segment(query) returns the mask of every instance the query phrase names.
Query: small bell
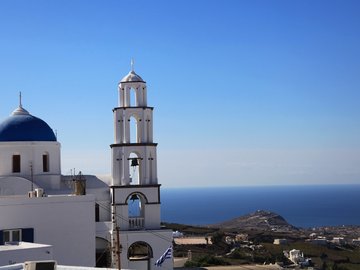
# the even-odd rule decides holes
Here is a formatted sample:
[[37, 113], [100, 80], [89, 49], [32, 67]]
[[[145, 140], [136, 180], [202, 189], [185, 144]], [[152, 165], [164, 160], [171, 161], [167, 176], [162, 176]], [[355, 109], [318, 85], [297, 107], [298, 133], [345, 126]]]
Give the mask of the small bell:
[[135, 194], [133, 194], [130, 198], [130, 200], [134, 202], [135, 200], [139, 200], [138, 196]]
[[137, 158], [132, 158], [131, 161], [131, 167], [135, 167], [139, 165], [138, 160]]

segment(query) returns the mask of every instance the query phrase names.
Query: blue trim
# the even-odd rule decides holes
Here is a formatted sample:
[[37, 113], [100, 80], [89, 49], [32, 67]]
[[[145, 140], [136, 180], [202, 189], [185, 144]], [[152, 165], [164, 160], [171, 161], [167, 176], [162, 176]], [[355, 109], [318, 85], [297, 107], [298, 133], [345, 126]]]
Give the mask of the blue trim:
[[29, 242], [33, 243], [34, 241], [34, 229], [32, 228], [24, 228], [26, 229], [22, 229], [22, 238], [21, 240], [25, 242]]

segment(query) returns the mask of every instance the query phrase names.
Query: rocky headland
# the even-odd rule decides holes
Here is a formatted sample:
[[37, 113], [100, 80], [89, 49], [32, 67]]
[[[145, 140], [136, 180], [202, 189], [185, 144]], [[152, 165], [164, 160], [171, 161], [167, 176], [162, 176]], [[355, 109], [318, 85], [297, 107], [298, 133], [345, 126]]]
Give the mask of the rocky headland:
[[262, 210], [258, 210], [258, 211], [226, 221], [216, 224], [208, 225], [208, 227], [226, 229], [236, 229], [251, 230], [274, 231], [298, 231], [298, 228], [288, 223], [283, 217], [276, 213], [268, 211]]

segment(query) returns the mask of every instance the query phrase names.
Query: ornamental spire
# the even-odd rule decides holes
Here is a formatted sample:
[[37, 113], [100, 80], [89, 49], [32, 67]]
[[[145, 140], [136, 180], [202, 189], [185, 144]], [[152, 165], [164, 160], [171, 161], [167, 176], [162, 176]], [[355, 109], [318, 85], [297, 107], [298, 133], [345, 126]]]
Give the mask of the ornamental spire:
[[29, 112], [25, 109], [22, 107], [22, 94], [20, 90], [19, 95], [19, 107], [14, 110], [11, 115], [29, 115]]

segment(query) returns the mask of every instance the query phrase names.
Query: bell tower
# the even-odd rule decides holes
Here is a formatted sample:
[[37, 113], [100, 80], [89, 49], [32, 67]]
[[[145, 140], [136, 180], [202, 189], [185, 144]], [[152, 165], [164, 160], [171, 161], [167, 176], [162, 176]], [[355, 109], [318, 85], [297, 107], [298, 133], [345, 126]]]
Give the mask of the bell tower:
[[113, 185], [128, 185], [132, 184], [145, 185], [153, 185], [157, 183], [156, 148], [157, 144], [153, 142], [153, 107], [147, 107], [147, 91], [146, 82], [138, 75], [137, 75], [132, 66], [132, 70], [120, 82], [118, 87], [119, 97], [119, 106], [113, 109], [114, 115], [115, 143], [111, 145], [112, 151], [112, 167]]
[[[115, 267], [118, 262], [116, 256], [120, 244], [122, 249], [121, 256], [121, 268], [148, 269], [153, 269], [155, 262], [172, 243], [172, 231], [161, 229], [160, 222], [160, 188], [157, 177], [157, 143], [153, 143], [153, 107], [147, 106], [147, 88], [146, 83], [140, 76], [136, 74], [132, 63], [131, 70], [120, 82], [118, 86], [118, 107], [113, 108], [114, 120], [114, 132], [115, 142], [110, 145], [112, 154], [112, 185], [110, 186], [112, 198], [112, 218], [113, 228], [112, 232], [113, 266]], [[118, 231], [120, 235], [119, 244], [116, 235]], [[166, 263], [172, 267], [172, 260]]]

